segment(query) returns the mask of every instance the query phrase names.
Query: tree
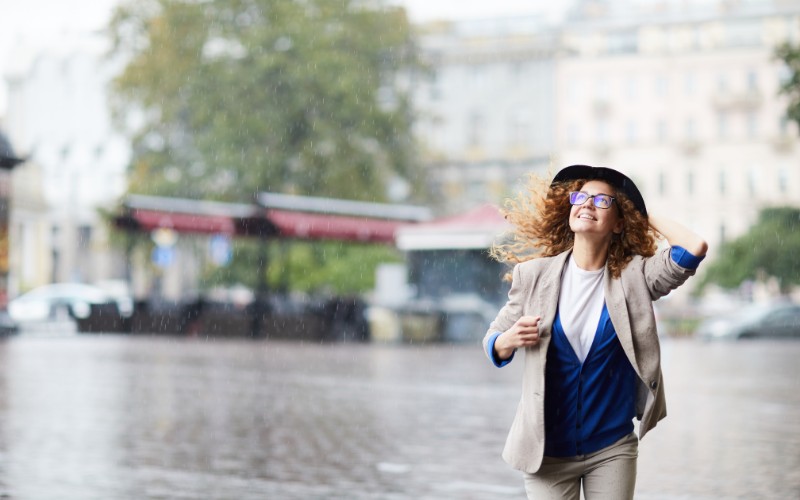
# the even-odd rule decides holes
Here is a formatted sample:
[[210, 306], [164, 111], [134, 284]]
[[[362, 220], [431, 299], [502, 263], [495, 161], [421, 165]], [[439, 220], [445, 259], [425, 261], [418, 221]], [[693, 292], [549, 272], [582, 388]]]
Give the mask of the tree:
[[746, 280], [755, 280], [764, 276], [777, 278], [783, 291], [787, 291], [790, 286], [800, 284], [800, 261], [797, 256], [800, 255], [800, 209], [792, 207], [763, 208], [756, 224], [744, 235], [735, 240], [722, 244], [718, 258], [707, 267], [702, 285], [714, 283], [726, 288], [735, 288]]
[[[414, 160], [409, 92], [405, 77], [418, 65], [406, 12], [376, 0], [128, 0], [115, 10], [110, 27], [114, 53], [128, 62], [114, 84], [112, 105], [119, 124], [131, 130], [133, 151], [129, 191], [154, 195], [250, 202], [256, 192], [269, 191], [385, 202], [389, 184], [406, 183], [417, 202], [424, 198], [424, 180]], [[368, 257], [387, 252], [358, 246]], [[243, 254], [256, 254], [246, 243], [241, 246]], [[324, 262], [313, 265], [325, 276]], [[228, 269], [231, 279], [241, 273]]]
[[383, 201], [387, 184], [396, 177], [417, 185], [421, 180], [412, 158], [413, 149], [408, 91], [401, 88], [401, 72], [417, 63], [404, 10], [383, 8], [380, 3], [355, 0], [131, 0], [116, 9], [111, 25], [114, 52], [128, 58], [128, 65], [114, 84], [116, 115], [126, 117], [136, 110], [141, 124], [134, 130], [133, 189], [146, 193], [249, 201], [255, 191], [272, 191]]
[[794, 46], [788, 43], [784, 43], [776, 49], [775, 56], [785, 64], [788, 70], [788, 76], [781, 84], [781, 93], [789, 96], [789, 101], [786, 114], [787, 118], [799, 124], [800, 126], [800, 46]]

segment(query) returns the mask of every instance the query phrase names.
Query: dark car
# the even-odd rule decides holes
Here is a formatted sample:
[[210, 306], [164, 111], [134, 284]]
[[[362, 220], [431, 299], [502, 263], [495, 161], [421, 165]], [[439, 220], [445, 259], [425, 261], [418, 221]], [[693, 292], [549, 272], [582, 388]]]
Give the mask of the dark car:
[[0, 337], [5, 336], [12, 335], [18, 333], [19, 329], [17, 324], [11, 317], [7, 311], [3, 309], [4, 310], [0, 310]]
[[739, 313], [726, 316], [707, 319], [698, 327], [697, 335], [702, 338], [710, 340], [717, 339], [735, 339], [763, 337], [780, 338], [796, 337], [800, 338], [800, 306], [792, 303], [771, 303], [754, 305], [744, 309]]

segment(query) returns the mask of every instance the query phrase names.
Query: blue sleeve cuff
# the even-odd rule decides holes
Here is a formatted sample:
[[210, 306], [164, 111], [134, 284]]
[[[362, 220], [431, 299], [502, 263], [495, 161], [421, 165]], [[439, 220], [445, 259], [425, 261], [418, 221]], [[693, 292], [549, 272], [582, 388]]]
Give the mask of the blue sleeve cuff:
[[491, 357], [492, 361], [497, 368], [502, 367], [510, 363], [514, 357], [515, 351], [508, 359], [502, 360], [498, 359], [497, 354], [495, 348], [495, 343], [497, 339], [501, 334], [501, 332], [495, 332], [489, 339], [487, 344], [489, 352], [491, 353]]
[[678, 265], [686, 269], [697, 269], [700, 263], [705, 257], [705, 256], [698, 257], [692, 254], [682, 247], [678, 246], [673, 246], [671, 249], [671, 259]]

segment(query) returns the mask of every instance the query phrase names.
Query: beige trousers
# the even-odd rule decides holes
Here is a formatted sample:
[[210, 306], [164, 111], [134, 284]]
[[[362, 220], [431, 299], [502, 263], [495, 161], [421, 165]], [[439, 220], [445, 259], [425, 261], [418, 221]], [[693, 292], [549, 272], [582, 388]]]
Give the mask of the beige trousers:
[[634, 432], [607, 447], [592, 454], [564, 458], [544, 457], [541, 467], [535, 474], [524, 473], [527, 496], [531, 500], [579, 500], [582, 483], [585, 500], [618, 500], [633, 499], [636, 478], [638, 449], [638, 439]]

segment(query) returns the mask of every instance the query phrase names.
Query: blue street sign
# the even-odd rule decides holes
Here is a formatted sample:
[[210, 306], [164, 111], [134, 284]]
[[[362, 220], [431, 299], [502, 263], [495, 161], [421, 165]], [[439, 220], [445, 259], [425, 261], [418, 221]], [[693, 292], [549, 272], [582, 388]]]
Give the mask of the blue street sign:
[[232, 256], [232, 247], [230, 238], [227, 236], [222, 234], [218, 234], [211, 237], [209, 244], [209, 255], [212, 262], [218, 266], [225, 266], [230, 263]]
[[157, 246], [153, 248], [151, 259], [153, 263], [157, 266], [163, 269], [169, 267], [173, 263], [175, 256], [175, 251], [174, 247], [165, 247]]

